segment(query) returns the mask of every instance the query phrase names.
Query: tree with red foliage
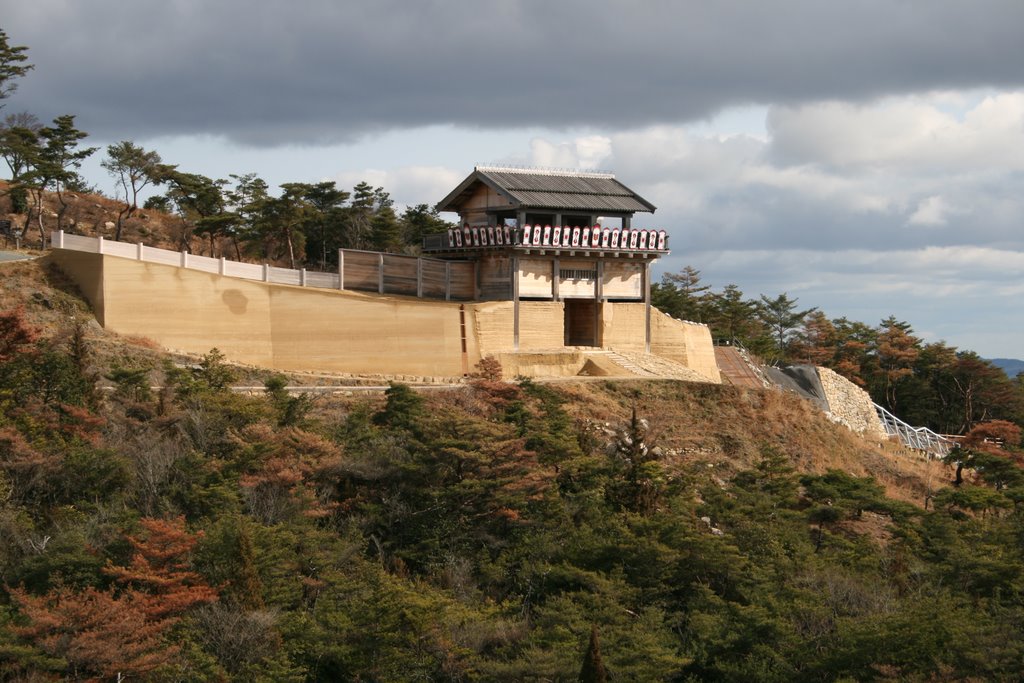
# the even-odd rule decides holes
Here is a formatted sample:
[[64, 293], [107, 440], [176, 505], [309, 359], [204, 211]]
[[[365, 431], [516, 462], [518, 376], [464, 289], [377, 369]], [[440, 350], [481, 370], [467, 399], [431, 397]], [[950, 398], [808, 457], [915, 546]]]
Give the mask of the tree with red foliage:
[[10, 595], [29, 624], [12, 629], [16, 635], [30, 641], [47, 656], [55, 659], [50, 662], [51, 669], [77, 680], [83, 677], [94, 679], [121, 680], [127, 677], [141, 677], [172, 660], [179, 649], [164, 642], [163, 634], [170, 624], [165, 620], [153, 620], [148, 617], [144, 596], [132, 590], [117, 597], [114, 590], [100, 591], [91, 587], [79, 592], [62, 585], [42, 596], [32, 596], [22, 589], [10, 589]]
[[38, 331], [27, 323], [24, 316], [24, 309], [19, 307], [8, 311], [0, 311], [0, 363], [7, 362], [29, 345], [33, 344], [39, 337]]
[[882, 321], [877, 340], [876, 355], [884, 384], [885, 403], [892, 412], [897, 412], [897, 387], [901, 382], [914, 375], [914, 364], [920, 354], [919, 345], [920, 340], [912, 334], [910, 326], [906, 323], [897, 321], [895, 317], [891, 316]]
[[140, 537], [127, 537], [135, 552], [127, 568], [109, 565], [104, 571], [120, 585], [105, 591], [91, 587], [78, 591], [66, 586], [58, 586], [44, 595], [35, 596], [20, 588], [10, 589], [10, 595], [28, 624], [14, 628], [15, 634], [28, 641], [39, 651], [52, 658], [51, 669], [73, 678], [90, 677], [120, 680], [132, 676], [144, 676], [158, 667], [172, 662], [179, 649], [164, 640], [165, 633], [192, 607], [217, 600], [217, 593], [203, 581], [202, 577], [188, 568], [191, 553], [201, 534], [189, 534], [184, 527], [184, 518], [170, 520], [144, 519], [139, 522], [146, 533]]
[[1019, 454], [1015, 455], [1011, 450], [1020, 445], [1022, 434], [1021, 426], [1003, 420], [992, 420], [975, 425], [956, 448], [946, 457], [946, 461], [955, 464], [956, 468], [954, 486], [960, 487], [963, 483], [963, 468], [970, 468], [979, 472], [983, 478], [1000, 490], [1004, 487], [1024, 480], [1024, 474], [1021, 470]]
[[144, 519], [139, 521], [147, 533], [142, 537], [127, 537], [135, 551], [127, 567], [108, 565], [104, 571], [121, 585], [138, 591], [141, 604], [148, 618], [160, 621], [176, 621], [179, 616], [193, 606], [216, 601], [217, 592], [205, 583], [202, 577], [189, 569], [191, 552], [202, 536], [202, 531], [192, 535], [186, 531], [183, 516], [172, 520]]

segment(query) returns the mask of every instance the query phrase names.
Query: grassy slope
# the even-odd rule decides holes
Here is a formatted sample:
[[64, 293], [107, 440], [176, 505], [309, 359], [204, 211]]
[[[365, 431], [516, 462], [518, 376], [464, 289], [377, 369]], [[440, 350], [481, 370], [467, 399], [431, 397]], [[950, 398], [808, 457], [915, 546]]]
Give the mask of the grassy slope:
[[[623, 422], [635, 404], [640, 415], [650, 421], [655, 440], [665, 451], [669, 466], [683, 468], [699, 462], [725, 481], [735, 471], [755, 465], [765, 447], [774, 446], [789, 454], [803, 473], [822, 473], [833, 467], [857, 476], [873, 475], [884, 486], [890, 497], [922, 505], [929, 490], [951, 476], [944, 466], [898, 452], [889, 444], [871, 443], [832, 423], [805, 401], [778, 391], [667, 381], [634, 381], [559, 382], [557, 388], [570, 397], [569, 412], [577, 420], [597, 427]], [[0, 311], [23, 306], [29, 321], [50, 339], [66, 335], [76, 320], [85, 322], [101, 374], [113, 364], [158, 367], [166, 357], [175, 362], [194, 362], [194, 358], [167, 354], [149, 339], [124, 337], [102, 330], [72, 284], [44, 258], [26, 262], [0, 264]], [[320, 397], [317, 410], [332, 414], [356, 398]], [[242, 368], [242, 383], [259, 385], [270, 372]], [[331, 383], [330, 377], [313, 378], [298, 375], [288, 378], [291, 383], [318, 384]]]

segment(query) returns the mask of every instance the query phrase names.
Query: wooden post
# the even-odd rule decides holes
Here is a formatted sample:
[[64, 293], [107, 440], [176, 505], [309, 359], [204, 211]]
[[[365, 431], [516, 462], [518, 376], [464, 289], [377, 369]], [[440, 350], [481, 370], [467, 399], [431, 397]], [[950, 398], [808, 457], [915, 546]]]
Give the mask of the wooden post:
[[423, 258], [417, 258], [417, 271], [416, 275], [417, 279], [417, 298], [423, 298]]
[[603, 308], [603, 291], [604, 261], [599, 259], [596, 263], [595, 288], [594, 345], [600, 347], [604, 347], [601, 338], [601, 323]]
[[514, 350], [519, 351], [520, 321], [520, 308], [519, 285], [519, 261], [518, 257], [512, 257], [512, 274], [513, 280], [512, 284], [514, 308], [513, 323], [513, 334]]
[[378, 254], [378, 290], [379, 294], [384, 294], [384, 257], [383, 253]]
[[188, 252], [183, 249], [181, 253], [180, 265], [183, 269], [188, 267]]
[[552, 295], [553, 301], [557, 302], [560, 300], [559, 295], [559, 285], [560, 275], [559, 260], [556, 256], [552, 261]]
[[[57, 242], [56, 247], [63, 249], [64, 247], [64, 231], [60, 229], [57, 233]], [[51, 246], [53, 246], [52, 239], [51, 240]]]
[[644, 263], [643, 278], [643, 285], [645, 308], [645, 353], [651, 353], [651, 298], [650, 275], [650, 261], [645, 259]]
[[225, 275], [226, 271], [226, 258], [222, 256], [219, 260], [218, 269], [219, 275]]
[[265, 263], [263, 265], [262, 282], [269, 282], [269, 264]]
[[104, 240], [103, 236], [98, 236], [98, 243], [97, 241], [98, 247], [98, 253], [103, 255], [104, 251]]
[[300, 286], [305, 287], [306, 285], [306, 270], [307, 269], [304, 268], [300, 269]]
[[144, 245], [141, 241], [136, 244], [136, 259], [139, 261], [143, 261]]
[[339, 248], [338, 253], [338, 264], [339, 286], [339, 290], [345, 290], [344, 281], [344, 250]]

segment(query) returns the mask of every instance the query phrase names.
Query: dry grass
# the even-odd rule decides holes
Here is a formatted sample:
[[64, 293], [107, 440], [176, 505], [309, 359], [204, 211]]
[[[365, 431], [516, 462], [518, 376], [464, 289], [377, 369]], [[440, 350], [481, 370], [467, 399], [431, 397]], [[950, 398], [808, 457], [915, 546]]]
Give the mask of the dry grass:
[[[101, 195], [66, 193], [65, 198], [69, 205], [64, 216], [65, 229], [76, 234], [113, 238], [115, 221], [124, 203]], [[124, 225], [121, 241], [132, 242], [142, 241], [152, 246], [175, 249], [180, 247], [184, 226], [178, 217], [160, 212], [140, 209]], [[44, 192], [43, 207], [43, 227], [46, 232], [56, 229], [57, 215], [59, 205], [56, 195]], [[6, 196], [7, 182], [0, 180], [0, 218], [12, 220], [13, 224], [20, 227], [25, 223], [25, 215], [11, 213], [10, 199]], [[33, 219], [25, 237], [26, 246], [38, 246], [39, 238], [37, 222]]]
[[616, 424], [626, 421], [635, 403], [639, 414], [649, 420], [653, 439], [666, 451], [668, 466], [684, 470], [698, 463], [714, 466], [717, 476], [725, 478], [740, 470], [754, 466], [769, 447], [787, 455], [799, 473], [822, 474], [834, 468], [856, 476], [873, 476], [892, 498], [922, 506], [930, 492], [952, 476], [948, 467], [864, 438], [830, 421], [807, 401], [780, 391], [672, 381], [632, 381], [628, 382], [592, 382], [557, 385], [572, 399], [568, 409], [577, 419]]

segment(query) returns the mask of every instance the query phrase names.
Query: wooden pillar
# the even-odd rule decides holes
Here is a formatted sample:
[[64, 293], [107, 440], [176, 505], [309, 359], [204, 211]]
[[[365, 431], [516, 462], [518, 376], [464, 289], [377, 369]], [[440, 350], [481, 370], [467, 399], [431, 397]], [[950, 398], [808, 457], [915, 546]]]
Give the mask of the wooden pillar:
[[603, 347], [603, 342], [601, 338], [601, 324], [603, 308], [603, 291], [604, 261], [600, 259], [596, 263], [595, 290], [594, 342], [595, 346]]
[[379, 294], [384, 294], [384, 256], [382, 253], [378, 255], [378, 290]]
[[513, 317], [513, 334], [514, 350], [519, 351], [520, 321], [519, 274], [519, 261], [518, 257], [512, 257], [512, 287], [514, 308]]
[[423, 298], [423, 258], [417, 258], [416, 279], [417, 277], [417, 298]]
[[560, 277], [559, 260], [556, 256], [552, 261], [552, 297], [553, 301], [557, 302], [560, 300], [559, 291], [559, 283]]
[[643, 286], [645, 309], [645, 353], [651, 353], [651, 298], [650, 275], [650, 261], [645, 259], [643, 273]]
[[344, 281], [344, 250], [339, 248], [338, 253], [338, 264], [339, 286], [339, 290], [345, 290]]

